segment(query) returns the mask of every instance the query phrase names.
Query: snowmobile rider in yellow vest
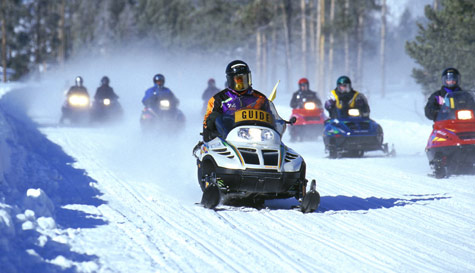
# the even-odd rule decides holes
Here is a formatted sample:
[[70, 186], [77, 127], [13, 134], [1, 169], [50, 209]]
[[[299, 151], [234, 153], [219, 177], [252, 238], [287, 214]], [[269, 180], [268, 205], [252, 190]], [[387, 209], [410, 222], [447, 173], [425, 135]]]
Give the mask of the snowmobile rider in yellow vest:
[[370, 109], [366, 97], [362, 94], [357, 91], [352, 89], [351, 85], [351, 81], [349, 77], [345, 76], [342, 76], [337, 79], [337, 87], [331, 91], [330, 99], [325, 102], [325, 108], [329, 113], [331, 119], [335, 119], [339, 117], [339, 113], [344, 116], [346, 116], [349, 108], [356, 108], [360, 110], [362, 117], [369, 117]]
[[215, 123], [217, 118], [221, 117], [224, 114], [232, 114], [241, 109], [255, 109], [267, 111], [269, 112], [269, 102], [266, 96], [252, 88], [251, 72], [248, 65], [244, 62], [240, 60], [235, 60], [228, 64], [225, 71], [227, 80], [226, 84], [227, 88], [219, 92], [209, 99], [208, 104], [203, 123], [203, 137], [205, 141], [209, 141], [219, 135]]

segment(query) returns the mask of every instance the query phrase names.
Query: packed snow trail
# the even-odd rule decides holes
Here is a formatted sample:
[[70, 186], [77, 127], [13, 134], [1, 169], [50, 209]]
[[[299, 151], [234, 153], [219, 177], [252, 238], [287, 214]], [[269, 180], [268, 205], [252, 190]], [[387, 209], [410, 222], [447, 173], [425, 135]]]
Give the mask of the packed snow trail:
[[204, 209], [194, 204], [200, 200], [201, 194], [197, 181], [195, 161], [190, 151], [199, 138], [200, 119], [187, 120], [188, 126], [182, 135], [167, 138], [142, 136], [137, 121], [117, 127], [105, 128], [43, 128], [42, 132], [76, 159], [75, 167], [87, 170], [89, 176], [95, 179], [106, 203], [95, 208], [90, 206], [67, 206], [93, 214], [109, 224], [80, 230], [70, 243], [76, 251], [97, 255], [100, 262], [99, 271], [129, 271], [148, 272], [152, 271], [209, 272], [279, 272], [300, 271], [305, 272], [368, 271], [388, 272], [393, 271], [420, 271], [431, 272], [475, 271], [475, 216], [472, 209], [475, 189], [472, 176], [457, 176], [437, 181], [427, 175], [430, 171], [423, 149], [431, 126], [408, 121], [378, 120], [384, 128], [387, 140], [395, 144], [398, 154], [395, 158], [382, 157], [377, 153], [369, 153], [363, 158], [329, 160], [324, 153], [322, 141], [290, 144], [307, 162], [307, 177], [317, 179], [317, 189], [322, 196], [320, 208], [314, 213], [304, 214], [291, 208], [298, 203], [291, 199], [266, 202], [267, 209], [240, 208], [221, 206], [216, 211]]
[[[322, 141], [288, 144], [306, 159], [308, 178], [317, 180], [317, 189], [322, 196], [320, 208], [314, 213], [304, 214], [292, 208], [298, 203], [293, 199], [267, 201], [265, 209], [219, 206], [217, 210], [208, 210], [196, 205], [202, 195], [196, 179], [196, 163], [190, 152], [198, 140], [201, 123], [198, 106], [187, 111], [187, 126], [182, 134], [168, 137], [141, 135], [137, 117], [140, 109], [127, 112], [131, 119], [115, 127], [90, 128], [56, 127], [57, 118], [39, 114], [33, 110], [28, 113], [38, 124], [31, 123], [19, 112], [24, 109], [10, 99], [0, 113], [7, 117], [4, 146], [16, 156], [13, 177], [19, 179], [20, 186], [5, 189], [18, 191], [18, 200], [7, 200], [9, 206], [0, 208], [3, 219], [16, 219], [18, 229], [13, 241], [3, 241], [13, 252], [6, 257], [27, 257], [26, 265], [36, 265], [39, 271], [120, 272], [270, 272], [324, 272], [347, 271], [396, 272], [405, 271], [432, 272], [475, 272], [475, 220], [473, 206], [475, 188], [473, 176], [465, 175], [438, 180], [427, 175], [430, 171], [424, 152], [424, 146], [431, 129], [430, 124], [406, 109], [397, 113], [399, 105], [405, 105], [406, 97], [398, 95], [374, 103], [373, 118], [384, 127], [386, 141], [395, 144], [398, 155], [394, 158], [383, 157], [377, 152], [369, 153], [363, 158], [327, 159]], [[22, 211], [22, 189], [42, 194], [38, 187], [44, 190], [57, 210], [44, 210], [55, 217], [34, 217], [40, 208]], [[290, 114], [286, 106], [277, 105], [285, 118]], [[379, 112], [378, 107], [387, 108], [388, 112]], [[16, 272], [10, 266], [7, 272]]]

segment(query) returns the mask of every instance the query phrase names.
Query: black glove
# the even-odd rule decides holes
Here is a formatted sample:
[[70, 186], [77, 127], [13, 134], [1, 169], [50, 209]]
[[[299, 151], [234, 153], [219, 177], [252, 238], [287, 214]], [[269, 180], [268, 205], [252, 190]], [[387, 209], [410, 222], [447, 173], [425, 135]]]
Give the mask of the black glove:
[[206, 121], [207, 129], [212, 131], [216, 131], [217, 129], [215, 124], [215, 120], [220, 116], [221, 116], [221, 114], [217, 112], [211, 112], [209, 116], [207, 117]]

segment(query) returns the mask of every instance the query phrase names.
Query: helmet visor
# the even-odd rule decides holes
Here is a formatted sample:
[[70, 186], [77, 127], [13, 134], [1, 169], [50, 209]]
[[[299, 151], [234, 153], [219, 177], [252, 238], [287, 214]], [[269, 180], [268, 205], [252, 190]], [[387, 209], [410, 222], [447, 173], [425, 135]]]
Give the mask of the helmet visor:
[[345, 93], [350, 92], [351, 90], [351, 84], [347, 83], [343, 84], [339, 84], [338, 87], [340, 92]]
[[234, 90], [239, 91], [243, 91], [249, 88], [249, 78], [248, 74], [238, 74], [240, 75], [235, 75], [233, 78]]
[[458, 84], [459, 80], [459, 76], [456, 73], [450, 72], [443, 76], [443, 83], [445, 86], [452, 87]]

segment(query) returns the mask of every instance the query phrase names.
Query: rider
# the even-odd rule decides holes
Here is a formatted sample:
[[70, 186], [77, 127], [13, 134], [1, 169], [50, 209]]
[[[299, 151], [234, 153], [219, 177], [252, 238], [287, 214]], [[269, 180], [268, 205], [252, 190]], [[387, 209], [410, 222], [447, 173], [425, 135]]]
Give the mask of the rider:
[[266, 96], [252, 88], [251, 72], [248, 65], [244, 62], [240, 60], [234, 60], [228, 64], [225, 71], [227, 80], [226, 84], [227, 88], [219, 92], [209, 99], [206, 113], [204, 117], [203, 126], [203, 137], [206, 142], [210, 140], [218, 135], [217, 129], [215, 123], [216, 119], [220, 117], [224, 114], [232, 114], [238, 110], [243, 109], [257, 109], [269, 111], [269, 102]]
[[153, 79], [154, 86], [146, 90], [145, 94], [142, 100], [144, 106], [149, 108], [156, 109], [158, 106], [158, 98], [166, 98], [170, 101], [170, 105], [175, 108], [179, 105], [179, 100], [175, 96], [170, 89], [164, 86], [165, 81], [165, 77], [161, 74], [156, 74]]
[[363, 117], [369, 117], [370, 109], [366, 97], [362, 94], [357, 91], [352, 89], [351, 82], [350, 78], [346, 76], [340, 76], [336, 81], [337, 86], [331, 93], [330, 99], [326, 101], [325, 106], [330, 115], [330, 119], [334, 119], [338, 117], [338, 109], [348, 110], [350, 108], [356, 108], [360, 110]]
[[204, 91], [202, 95], [202, 99], [205, 103], [208, 102], [211, 97], [220, 91], [216, 86], [215, 80], [212, 78], [211, 77], [208, 81], [208, 86]]
[[293, 109], [298, 108], [303, 108], [303, 102], [307, 101], [311, 101], [316, 103], [318, 108], [321, 108], [322, 104], [321, 101], [316, 92], [310, 90], [309, 87], [309, 82], [307, 78], [301, 78], [298, 82], [299, 88], [293, 95], [291, 100], [290, 105]]
[[72, 94], [84, 94], [89, 97], [88, 91], [87, 90], [83, 85], [83, 81], [82, 77], [78, 76], [75, 79], [75, 85], [70, 87], [66, 94], [66, 96], [68, 96]]
[[440, 109], [441, 105], [443, 105], [445, 96], [449, 93], [461, 91], [462, 90], [459, 85], [461, 81], [461, 76], [457, 69], [453, 68], [446, 68], [442, 73], [441, 80], [442, 78], [442, 85], [441, 89], [436, 91], [432, 94], [430, 96], [425, 107], [425, 114], [427, 118], [431, 120], [435, 120]]
[[108, 77], [107, 76], [103, 76], [101, 80], [101, 86], [97, 88], [96, 92], [94, 97], [95, 101], [101, 101], [107, 98], [113, 101], [118, 99], [119, 97], [109, 85], [110, 81]]
[[[70, 87], [68, 91], [66, 93], [66, 97], [69, 98], [69, 96], [74, 95], [85, 95], [89, 100], [89, 94], [87, 90], [83, 85], [83, 81], [82, 77], [78, 76], [75, 79], [75, 85]], [[60, 123], [63, 123], [65, 118], [70, 114], [72, 110], [71, 110], [70, 106], [69, 101], [67, 98], [63, 105], [61, 111], [62, 111], [62, 115], [60, 119]]]

